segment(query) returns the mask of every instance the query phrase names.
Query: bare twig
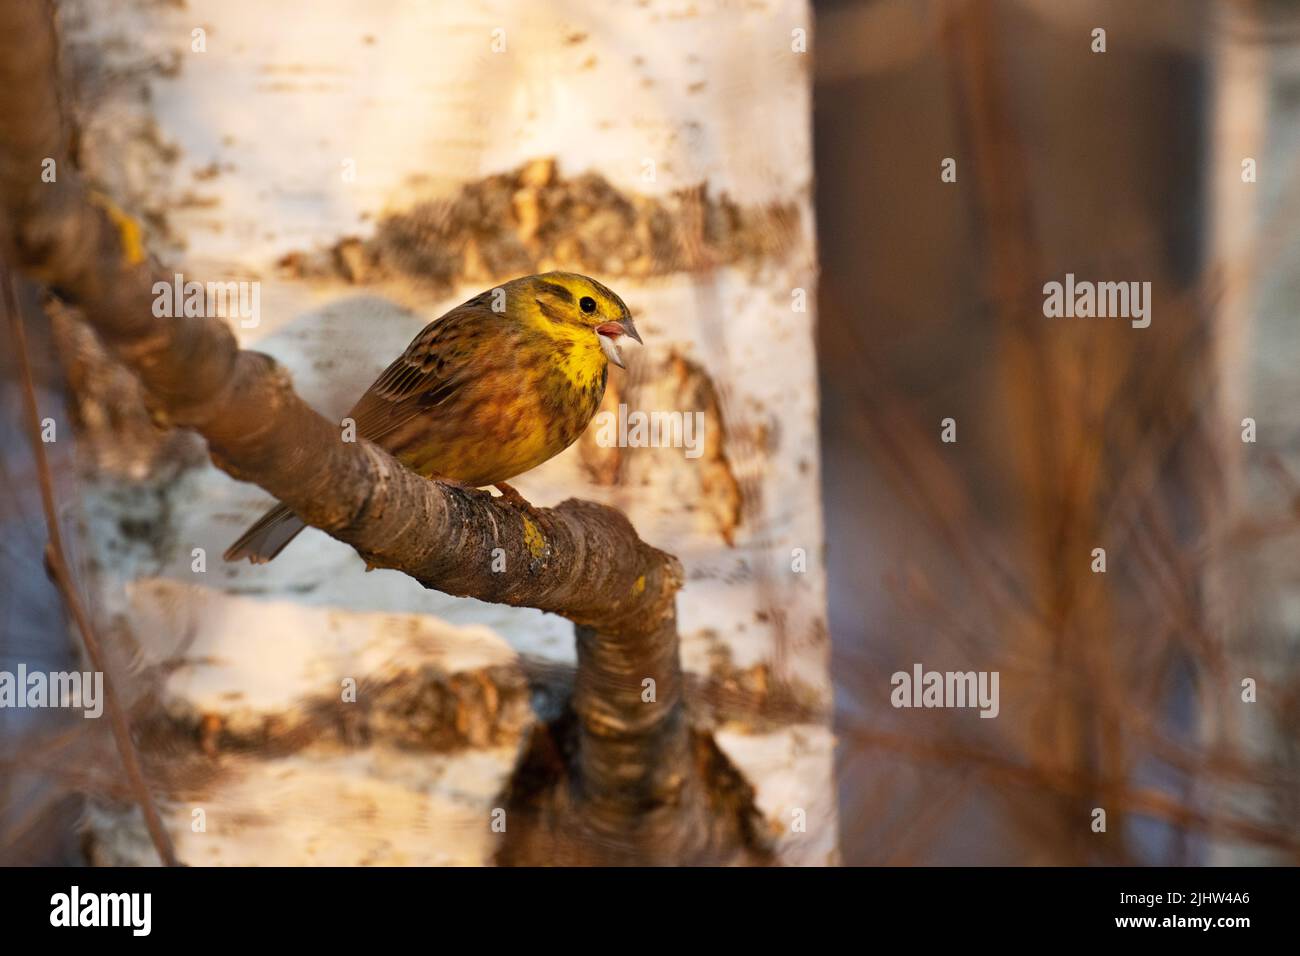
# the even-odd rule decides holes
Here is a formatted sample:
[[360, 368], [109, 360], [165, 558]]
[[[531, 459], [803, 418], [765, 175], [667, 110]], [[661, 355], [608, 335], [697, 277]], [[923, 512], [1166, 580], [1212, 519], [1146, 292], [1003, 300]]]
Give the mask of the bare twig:
[[[1052, 768], [1024, 764], [1010, 758], [963, 744], [848, 727], [843, 733], [858, 744], [899, 754], [906, 759], [936, 763], [985, 775], [998, 784], [1048, 792], [1072, 799], [1087, 787], [1105, 798], [1111, 807], [1204, 833], [1211, 830], [1244, 842], [1276, 847], [1300, 859], [1300, 840], [1287, 827], [1279, 827], [1238, 816], [1218, 815], [1186, 805], [1177, 798], [1150, 788], [1134, 787], [1126, 780], [1102, 778], [1060, 767]], [[1081, 808], [1081, 818], [1087, 815]]]
[[[57, 91], [57, 37], [49, 0], [11, 0], [0, 6], [0, 237], [21, 269], [79, 307], [86, 322], [140, 380], [156, 420], [202, 433], [214, 463], [235, 478], [259, 484], [310, 524], [354, 547], [370, 567], [392, 568], [447, 594], [559, 613], [578, 625], [578, 670], [574, 700], [574, 744], [547, 771], [546, 786], [571, 792], [577, 801], [565, 826], [570, 838], [612, 848], [591, 862], [653, 860], [704, 862], [741, 847], [751, 805], [742, 801], [724, 822], [709, 798], [719, 761], [695, 745], [682, 701], [674, 595], [684, 580], [679, 560], [642, 542], [622, 512], [576, 499], [533, 513], [498, 501], [485, 492], [461, 489], [421, 478], [371, 443], [343, 441], [340, 428], [314, 411], [295, 393], [287, 373], [265, 354], [241, 350], [225, 322], [211, 317], [156, 318], [153, 288], [171, 277], [146, 257], [136, 225], [108, 201], [91, 193], [70, 161]], [[646, 677], [661, 687], [657, 701], [642, 701], [639, 688]], [[38, 173], [47, 158], [56, 162], [57, 180], [44, 183]], [[658, 811], [669, 828], [639, 826]], [[509, 573], [496, 573], [502, 555]]]
[[74, 619], [93, 667], [103, 675], [105, 704], [113, 734], [136, 803], [140, 806], [148, 832], [162, 863], [167, 866], [177, 865], [173, 847], [151, 795], [131, 733], [130, 723], [122, 707], [109, 672], [103, 649], [89, 616], [77, 592], [67, 564], [55, 503], [52, 477], [40, 433], [41, 427], [24, 325], [14, 293], [12, 277], [7, 264], [0, 262], [0, 282], [22, 385], [23, 399], [49, 539], [45, 551], [46, 563], [53, 580]]

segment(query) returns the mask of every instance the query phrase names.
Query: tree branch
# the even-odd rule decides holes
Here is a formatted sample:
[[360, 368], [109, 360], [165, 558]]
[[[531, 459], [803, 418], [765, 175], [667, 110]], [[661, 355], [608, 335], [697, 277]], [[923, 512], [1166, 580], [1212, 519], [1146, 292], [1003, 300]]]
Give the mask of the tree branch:
[[[340, 428], [307, 406], [293, 389], [288, 374], [267, 355], [240, 349], [224, 320], [207, 317], [158, 318], [153, 315], [154, 283], [171, 283], [171, 275], [145, 260], [132, 224], [105, 199], [92, 196], [67, 157], [56, 100], [47, 90], [54, 85], [55, 37], [44, 2], [21, 0], [0, 10], [0, 35], [9, 38], [0, 72], [0, 181], [12, 255], [22, 269], [80, 307], [85, 319], [144, 384], [155, 415], [164, 423], [191, 428], [206, 437], [214, 463], [234, 477], [260, 485], [310, 524], [355, 547], [371, 566], [401, 570], [427, 587], [461, 596], [560, 613], [578, 623], [621, 633], [651, 631], [667, 618], [682, 575], [676, 559], [644, 544], [619, 511], [569, 500], [534, 522], [522, 510], [501, 506], [489, 494], [440, 485], [411, 473], [375, 445], [342, 441]], [[42, 160], [56, 160], [57, 182], [41, 182]], [[492, 573], [492, 552], [504, 548], [507, 573]], [[44, 73], [49, 83], [32, 82]]]
[[[549, 780], [548, 787], [577, 778], [576, 798], [594, 812], [577, 815], [606, 835], [622, 831], [619, 859], [644, 859], [645, 835], [637, 837], [637, 818], [655, 807], [668, 809], [675, 840], [658, 833], [659, 846], [678, 846], [680, 859], [699, 856], [689, 845], [707, 810], [706, 788], [682, 783], [701, 779], [696, 752], [682, 702], [674, 595], [684, 580], [679, 560], [642, 542], [625, 516], [609, 507], [573, 500], [530, 515], [483, 492], [446, 486], [415, 475], [368, 441], [344, 442], [340, 427], [315, 412], [298, 397], [286, 372], [265, 354], [240, 349], [225, 322], [209, 317], [156, 318], [152, 311], [155, 282], [171, 283], [171, 276], [146, 257], [135, 224], [85, 185], [68, 156], [69, 135], [58, 103], [57, 36], [48, 0], [9, 0], [0, 7], [0, 206], [8, 254], [23, 270], [81, 308], [85, 320], [144, 384], [151, 410], [161, 423], [194, 429], [206, 438], [213, 462], [233, 477], [260, 485], [307, 522], [355, 548], [369, 566], [398, 569], [427, 587], [458, 596], [555, 612], [579, 625], [573, 756]], [[724, 844], [746, 829], [752, 804], [744, 802]], [[642, 679], [650, 677], [659, 685], [655, 703], [641, 700]], [[42, 182], [42, 161], [55, 160], [58, 180]], [[504, 552], [506, 572], [493, 573], [494, 549]]]

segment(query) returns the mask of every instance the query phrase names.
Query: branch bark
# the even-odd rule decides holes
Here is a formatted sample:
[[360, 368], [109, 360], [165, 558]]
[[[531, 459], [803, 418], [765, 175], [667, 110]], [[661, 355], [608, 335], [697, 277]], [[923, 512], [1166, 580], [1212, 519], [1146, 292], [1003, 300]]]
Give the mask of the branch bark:
[[[590, 862], [660, 860], [668, 846], [675, 862], [717, 860], [748, 851], [749, 791], [730, 819], [710, 822], [710, 781], [720, 779], [711, 740], [702, 751], [687, 722], [682, 696], [674, 597], [684, 578], [679, 560], [642, 542], [625, 516], [610, 508], [574, 499], [530, 515], [483, 492], [449, 487], [418, 477], [373, 444], [343, 441], [340, 428], [303, 403], [285, 371], [267, 355], [241, 349], [224, 321], [207, 317], [156, 318], [152, 287], [172, 277], [146, 256], [135, 224], [81, 180], [68, 155], [69, 131], [58, 96], [58, 40], [49, 0], [12, 0], [0, 7], [0, 208], [7, 255], [25, 272], [81, 308], [85, 321], [144, 384], [152, 412], [161, 423], [193, 429], [205, 437], [214, 463], [235, 478], [259, 484], [310, 524], [355, 548], [370, 567], [399, 569], [425, 586], [454, 595], [557, 613], [578, 624], [578, 677], [561, 762], [519, 770], [511, 792], [566, 791], [578, 811], [568, 839], [611, 849], [582, 856]], [[640, 698], [645, 677], [658, 685], [654, 704]], [[55, 161], [57, 181], [42, 182], [42, 162]], [[494, 549], [504, 551], [506, 573], [492, 572]], [[521, 851], [508, 854], [512, 862], [549, 862]], [[649, 813], [658, 822], [648, 830], [641, 825]]]

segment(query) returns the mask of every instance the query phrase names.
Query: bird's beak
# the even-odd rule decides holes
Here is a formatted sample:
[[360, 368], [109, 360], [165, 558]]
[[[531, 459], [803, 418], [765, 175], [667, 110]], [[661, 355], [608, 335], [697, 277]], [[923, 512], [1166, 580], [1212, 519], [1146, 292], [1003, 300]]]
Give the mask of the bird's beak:
[[620, 325], [628, 336], [639, 344], [644, 344], [634, 325], [632, 318], [629, 316], [616, 324]]
[[616, 341], [621, 335], [626, 335], [639, 343], [643, 344], [630, 316], [624, 319], [600, 324], [596, 329], [602, 350], [609, 361], [621, 368], [626, 367], [617, 346]]

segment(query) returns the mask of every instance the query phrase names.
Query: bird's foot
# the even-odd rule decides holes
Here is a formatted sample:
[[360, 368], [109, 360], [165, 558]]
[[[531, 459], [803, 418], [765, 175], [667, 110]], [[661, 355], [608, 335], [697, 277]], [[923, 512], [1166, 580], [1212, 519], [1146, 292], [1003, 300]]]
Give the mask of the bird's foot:
[[504, 500], [534, 517], [538, 517], [538, 510], [514, 488], [510, 485], [499, 481], [492, 486], [500, 492], [500, 497]]

